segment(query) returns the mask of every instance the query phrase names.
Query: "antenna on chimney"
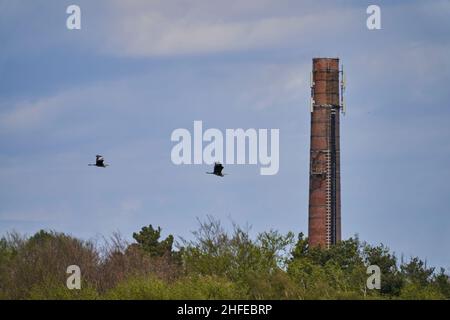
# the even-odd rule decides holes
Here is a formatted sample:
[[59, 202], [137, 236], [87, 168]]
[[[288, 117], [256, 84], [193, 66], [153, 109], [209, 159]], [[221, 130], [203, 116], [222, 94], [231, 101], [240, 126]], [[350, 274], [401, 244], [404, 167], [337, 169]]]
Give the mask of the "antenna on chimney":
[[315, 102], [314, 99], [314, 90], [315, 82], [313, 80], [313, 72], [311, 72], [310, 75], [310, 86], [311, 90], [310, 105], [310, 111], [312, 114], [313, 110], [313, 107]]
[[341, 99], [340, 104], [342, 112], [345, 116], [346, 112], [346, 106], [344, 98], [344, 94], [346, 86], [346, 81], [343, 64], [341, 67], [341, 71], [342, 77], [341, 76], [340, 86], [341, 92], [340, 97]]

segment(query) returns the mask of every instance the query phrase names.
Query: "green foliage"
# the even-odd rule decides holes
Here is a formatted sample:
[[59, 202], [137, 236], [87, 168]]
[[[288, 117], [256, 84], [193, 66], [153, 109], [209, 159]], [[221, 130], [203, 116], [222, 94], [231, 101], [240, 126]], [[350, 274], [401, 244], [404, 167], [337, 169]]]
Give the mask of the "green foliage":
[[139, 247], [143, 249], [146, 252], [152, 257], [161, 257], [172, 252], [172, 248], [174, 239], [172, 235], [169, 235], [165, 240], [159, 241], [161, 234], [161, 228], [154, 229], [152, 225], [147, 226], [149, 227], [143, 227], [139, 233], [133, 233], [133, 237], [136, 241]]
[[365, 261], [367, 265], [375, 265], [379, 266], [382, 275], [381, 288], [381, 294], [389, 296], [398, 296], [404, 283], [404, 278], [398, 269], [397, 264], [397, 260], [395, 256], [389, 252], [389, 249], [385, 246], [381, 244], [381, 245], [373, 247], [374, 246], [365, 245], [363, 249], [363, 254]]
[[[13, 233], [0, 239], [0, 299], [218, 299], [450, 299], [450, 286], [449, 277], [442, 268], [438, 273], [417, 257], [398, 265], [395, 255], [384, 245], [372, 246], [360, 242], [357, 237], [342, 241], [327, 249], [309, 247], [307, 239], [301, 232], [295, 242], [293, 233], [282, 234], [274, 230], [260, 233], [252, 238], [248, 230], [235, 225], [231, 232], [227, 232], [216, 219], [208, 217], [193, 234], [193, 240], [182, 240], [177, 249], [173, 249], [174, 237], [170, 235], [161, 240], [161, 228], [145, 227], [132, 235], [136, 242], [130, 245], [116, 234], [103, 248], [62, 233], [41, 230], [27, 239]], [[73, 264], [81, 268], [82, 290], [70, 290], [66, 287], [67, 267]], [[366, 272], [369, 265], [378, 265], [381, 271], [381, 290], [367, 290], [366, 283], [368, 276]]]
[[445, 269], [441, 268], [439, 272], [439, 273], [434, 276], [433, 283], [435, 287], [446, 299], [450, 299], [450, 277], [446, 274], [445, 273]]
[[27, 298], [33, 300], [92, 300], [99, 299], [99, 294], [95, 288], [86, 283], [82, 284], [81, 289], [79, 290], [69, 290], [64, 284], [52, 282], [46, 282], [35, 285], [32, 287]]
[[236, 284], [224, 278], [213, 276], [191, 276], [179, 280], [169, 287], [170, 299], [240, 299], [245, 298], [245, 292]]
[[6, 256], [4, 249], [0, 254], [2, 255], [0, 273], [0, 287], [1, 295], [14, 299], [26, 299], [30, 298], [30, 293], [34, 287], [48, 283], [60, 283], [65, 284], [67, 275], [66, 270], [69, 265], [77, 264], [83, 271], [85, 281], [92, 281], [94, 272], [99, 261], [98, 254], [91, 243], [82, 241], [61, 233], [49, 232], [41, 230], [29, 239], [17, 239], [17, 236], [6, 243]]
[[429, 282], [430, 279], [434, 272], [434, 268], [427, 268], [425, 263], [417, 257], [413, 257], [410, 262], [402, 265], [401, 267], [401, 271], [407, 281], [412, 283], [421, 285], [422, 286], [426, 286]]
[[6, 238], [4, 237], [0, 239], [0, 265], [6, 264], [9, 261], [17, 254], [17, 248]]
[[191, 299], [235, 299], [242, 298], [245, 294], [233, 283], [223, 278], [208, 276], [204, 276], [186, 277], [173, 283], [168, 283], [149, 275], [148, 277], [133, 278], [121, 283], [105, 295], [105, 299], [146, 300]]
[[104, 295], [106, 299], [121, 300], [157, 300], [168, 299], [167, 289], [166, 285], [162, 280], [151, 277], [144, 278], [144, 277], [138, 278], [132, 278], [120, 283], [115, 287]]
[[231, 235], [224, 231], [219, 222], [208, 216], [208, 221], [201, 223], [198, 231], [194, 232], [195, 240], [188, 242], [184, 241], [183, 261], [188, 274], [225, 277], [246, 290], [249, 297], [257, 299], [271, 299], [292, 296], [286, 273], [282, 270], [288, 260], [289, 247], [293, 241], [293, 234], [282, 235], [273, 230], [259, 234], [254, 241], [250, 237], [248, 231], [235, 225]]
[[408, 283], [403, 286], [401, 290], [400, 299], [411, 300], [436, 300], [445, 299], [445, 297], [438, 289], [431, 285], [422, 286], [418, 283]]

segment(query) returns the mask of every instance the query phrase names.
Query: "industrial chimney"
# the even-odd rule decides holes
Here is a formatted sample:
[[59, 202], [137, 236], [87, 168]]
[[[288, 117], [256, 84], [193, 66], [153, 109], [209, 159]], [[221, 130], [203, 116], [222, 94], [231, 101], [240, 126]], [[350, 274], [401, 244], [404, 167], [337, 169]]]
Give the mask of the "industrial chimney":
[[344, 73], [339, 70], [339, 58], [314, 58], [311, 77], [311, 129], [310, 152], [310, 175], [309, 198], [309, 246], [314, 247], [328, 248], [341, 240], [341, 201], [340, 178], [340, 141], [339, 118], [340, 111], [345, 112], [342, 94], [345, 87], [344, 78], [339, 76]]

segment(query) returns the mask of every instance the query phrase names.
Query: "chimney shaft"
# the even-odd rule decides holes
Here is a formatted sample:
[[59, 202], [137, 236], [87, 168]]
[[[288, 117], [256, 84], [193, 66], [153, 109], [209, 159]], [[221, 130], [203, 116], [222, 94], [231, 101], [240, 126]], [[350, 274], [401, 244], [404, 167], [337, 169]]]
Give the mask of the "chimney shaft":
[[340, 101], [340, 81], [339, 58], [313, 58], [311, 93], [312, 100], [311, 117], [310, 165], [309, 208], [309, 230], [308, 234], [310, 247], [320, 246], [327, 249], [341, 240], [341, 212], [340, 189], [340, 146], [339, 113], [341, 108]]

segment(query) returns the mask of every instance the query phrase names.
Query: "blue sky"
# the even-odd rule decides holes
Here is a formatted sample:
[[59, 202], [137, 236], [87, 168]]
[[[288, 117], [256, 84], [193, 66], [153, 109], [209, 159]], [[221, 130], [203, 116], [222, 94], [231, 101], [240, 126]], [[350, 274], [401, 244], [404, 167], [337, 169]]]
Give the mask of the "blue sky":
[[[160, 225], [164, 232], [186, 237], [197, 227], [196, 219], [212, 215], [230, 226], [230, 221], [252, 225], [253, 232], [274, 229], [307, 233], [309, 142], [309, 75], [312, 57], [340, 57], [347, 75], [347, 115], [342, 119], [341, 136], [343, 238], [356, 234], [371, 244], [383, 243], [399, 254], [419, 256], [434, 265], [450, 268], [450, 89], [450, 1], [376, 1], [381, 8], [382, 30], [369, 31], [366, 27], [368, 1], [270, 1], [266, 0], [226, 1], [0, 1], [0, 235], [12, 230], [30, 234], [42, 228], [58, 230], [88, 239], [118, 231], [128, 237], [146, 224]], [[202, 120], [204, 128], [280, 128], [280, 170], [276, 176], [261, 176], [256, 165], [229, 165], [224, 169], [231, 174], [222, 180], [203, 173], [210, 168], [201, 165], [175, 166], [170, 159], [172, 130], [183, 127], [193, 131], [193, 120]], [[82, 30], [66, 30], [66, 7], [78, 3], [82, 12]], [[86, 166], [98, 152], [112, 165], [104, 170]]]

